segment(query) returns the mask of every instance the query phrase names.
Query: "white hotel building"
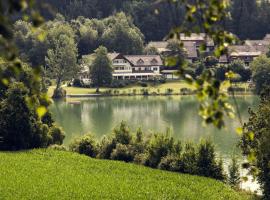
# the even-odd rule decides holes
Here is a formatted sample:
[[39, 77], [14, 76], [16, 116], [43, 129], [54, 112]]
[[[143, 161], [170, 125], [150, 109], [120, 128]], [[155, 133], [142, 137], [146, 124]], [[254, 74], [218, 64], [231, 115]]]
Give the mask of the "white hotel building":
[[114, 79], [121, 80], [129, 80], [133, 79], [142, 80], [146, 80], [153, 79], [153, 78], [161, 76], [160, 72], [160, 68], [163, 64], [161, 59], [159, 55], [124, 55], [117, 53], [109, 53], [111, 54], [107, 54], [112, 61], [113, 67], [113, 74]]

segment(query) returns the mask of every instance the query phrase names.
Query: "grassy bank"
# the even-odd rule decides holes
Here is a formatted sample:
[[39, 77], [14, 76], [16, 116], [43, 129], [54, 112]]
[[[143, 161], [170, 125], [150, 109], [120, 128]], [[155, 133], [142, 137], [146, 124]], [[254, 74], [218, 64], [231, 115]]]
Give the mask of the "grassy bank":
[[1, 165], [0, 170], [0, 199], [8, 200], [39, 199], [165, 199], [216, 200], [220, 199], [233, 200], [242, 200], [249, 199], [247, 196], [237, 193], [222, 183], [211, 179], [156, 170], [136, 165], [113, 161], [92, 159], [88, 157], [73, 153], [53, 150], [33, 150], [33, 151], [10, 153], [0, 153], [0, 161]]
[[[133, 85], [122, 88], [100, 88], [100, 92], [103, 93], [110, 91], [112, 96], [113, 95], [121, 95], [134, 94], [139, 95], [143, 94], [143, 90], [147, 90], [148, 94], [158, 94], [163, 95], [168, 94], [168, 89], [172, 89], [171, 90], [170, 94], [174, 95], [179, 94], [181, 89], [185, 88], [189, 90], [193, 90], [194, 88], [185, 82], [183, 81], [171, 81], [163, 84], [155, 84], [157, 85], [150, 84], [149, 83], [147, 87], [143, 87], [139, 85]], [[96, 88], [89, 88], [69, 87], [62, 87], [67, 91], [67, 95], [76, 95], [91, 94], [95, 94], [96, 92]], [[235, 85], [238, 87], [248, 88], [248, 84], [246, 83], [239, 83]], [[48, 95], [51, 97], [53, 93], [55, 86], [51, 86], [48, 91]], [[227, 90], [227, 88], [224, 89]]]

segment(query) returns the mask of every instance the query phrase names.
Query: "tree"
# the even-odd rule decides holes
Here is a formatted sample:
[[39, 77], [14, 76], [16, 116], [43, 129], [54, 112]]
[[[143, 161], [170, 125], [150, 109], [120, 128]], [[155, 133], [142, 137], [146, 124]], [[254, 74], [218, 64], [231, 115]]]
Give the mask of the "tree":
[[233, 32], [241, 39], [252, 38], [254, 38], [256, 34], [256, 28], [257, 24], [256, 21], [257, 18], [253, 16], [257, 16], [257, 8], [258, 8], [256, 0], [248, 0], [250, 1], [242, 0], [233, 0], [232, 2], [231, 11], [233, 28]]
[[158, 49], [156, 47], [152, 46], [147, 46], [146, 48], [145, 46], [144, 53], [144, 54], [149, 55], [159, 55]]
[[268, 47], [268, 50], [266, 54], [267, 57], [270, 58], [270, 47]]
[[241, 180], [239, 179], [241, 179], [240, 174], [238, 161], [236, 157], [234, 156], [232, 159], [230, 164], [229, 167], [228, 172], [229, 170], [228, 179], [228, 183], [233, 187], [237, 189], [239, 188]]
[[102, 44], [107, 47], [109, 51], [113, 51], [125, 54], [138, 54], [142, 53], [143, 49], [144, 37], [142, 33], [140, 31], [131, 21], [124, 13], [119, 13], [114, 16], [108, 18], [104, 20], [104, 24], [108, 27], [105, 31], [102, 36]]
[[251, 64], [252, 78], [255, 83], [256, 87], [256, 93], [259, 94], [263, 91], [264, 88], [270, 84], [270, 58], [268, 58], [264, 55], [263, 55], [254, 60]]
[[49, 32], [47, 37], [48, 37], [47, 41], [49, 44], [49, 48], [47, 52], [46, 60], [46, 64], [48, 68], [48, 72], [51, 78], [56, 78], [56, 87], [55, 91], [59, 91], [61, 86], [62, 81], [68, 80], [74, 77], [74, 75], [79, 71], [79, 67], [77, 64], [77, 47], [75, 41], [75, 37], [74, 33], [69, 25], [60, 23], [55, 25]]
[[64, 137], [63, 131], [53, 124], [52, 120], [47, 118], [47, 122], [43, 122], [43, 118], [36, 111], [40, 104], [40, 100], [36, 96], [32, 96], [30, 90], [21, 82], [15, 82], [9, 86], [5, 94], [6, 98], [0, 102], [0, 108], [0, 150], [16, 150], [38, 148], [42, 148], [46, 147], [51, 144], [62, 144]]
[[234, 60], [233, 62], [228, 65], [228, 69], [235, 73], [240, 75], [241, 77], [241, 81], [245, 82], [249, 80], [250, 80], [251, 76], [251, 71], [250, 69], [246, 67], [244, 62], [240, 60]]
[[0, 148], [2, 150], [16, 150], [33, 148], [42, 147], [46, 147], [48, 140], [47, 133], [49, 128], [41, 123], [38, 119], [37, 115], [34, 109], [32, 109], [27, 105], [26, 98], [29, 91], [22, 83], [16, 83], [11, 85], [6, 94], [7, 98], [1, 102], [0, 107], [0, 127], [1, 131], [0, 136], [2, 138]]
[[93, 85], [97, 87], [97, 91], [100, 86], [106, 86], [110, 84], [112, 80], [112, 65], [111, 61], [107, 55], [107, 50], [105, 47], [101, 46], [99, 48], [95, 50], [95, 56], [93, 61], [90, 67], [90, 75], [92, 82]]
[[22, 60], [27, 62], [33, 66], [35, 67], [40, 66], [44, 66], [45, 62], [45, 58], [47, 50], [47, 46], [44, 41], [45, 37], [45, 30], [42, 29], [44, 28], [36, 28], [34, 32], [31, 30], [35, 28], [33, 26], [31, 23], [20, 20], [18, 20], [14, 25], [14, 39], [16, 43], [19, 50], [19, 55]]
[[241, 140], [241, 144], [243, 155], [247, 157], [248, 162], [244, 166], [249, 169], [252, 174], [257, 177], [258, 182], [261, 184], [261, 188], [263, 189], [264, 199], [270, 199], [270, 167], [269, 163], [270, 159], [270, 150], [269, 146], [270, 140], [270, 105], [269, 88], [261, 95], [261, 101], [259, 105], [258, 110], [255, 112], [251, 110], [249, 112], [250, 116], [248, 122], [244, 124], [243, 130], [244, 128], [243, 134]]

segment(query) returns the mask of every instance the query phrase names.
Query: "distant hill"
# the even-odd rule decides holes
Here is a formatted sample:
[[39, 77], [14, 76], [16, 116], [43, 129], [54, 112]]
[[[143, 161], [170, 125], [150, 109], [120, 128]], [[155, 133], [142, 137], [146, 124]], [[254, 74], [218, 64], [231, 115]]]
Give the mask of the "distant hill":
[[[146, 41], [155, 41], [163, 39], [167, 35], [171, 28], [177, 26], [183, 22], [185, 10], [185, 5], [179, 3], [171, 4], [167, 1], [147, 0], [68, 0], [63, 0], [59, 1], [53, 0], [36, 0], [41, 9], [43, 16], [48, 19], [54, 18], [55, 14], [59, 12], [68, 20], [75, 19], [80, 16], [83, 16], [87, 18], [105, 18], [117, 12], [123, 11], [131, 16], [132, 16], [134, 23], [142, 32], [145, 35]], [[228, 12], [230, 13], [229, 17], [220, 24], [222, 26], [226, 29], [235, 34], [241, 39], [261, 39], [266, 33], [270, 33], [270, 27], [269, 23], [270, 19], [270, 4], [269, 0], [231, 0], [231, 6]], [[157, 4], [154, 2], [162, 2], [164, 3]]]

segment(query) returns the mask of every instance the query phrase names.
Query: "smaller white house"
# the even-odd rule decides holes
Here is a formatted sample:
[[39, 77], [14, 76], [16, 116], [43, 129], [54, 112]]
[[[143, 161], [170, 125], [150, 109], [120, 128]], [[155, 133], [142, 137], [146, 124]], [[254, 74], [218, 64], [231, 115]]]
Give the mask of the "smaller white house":
[[89, 71], [89, 67], [86, 65], [82, 65], [82, 68], [78, 75], [78, 78], [84, 83], [82, 84], [89, 85], [91, 84], [90, 74]]

